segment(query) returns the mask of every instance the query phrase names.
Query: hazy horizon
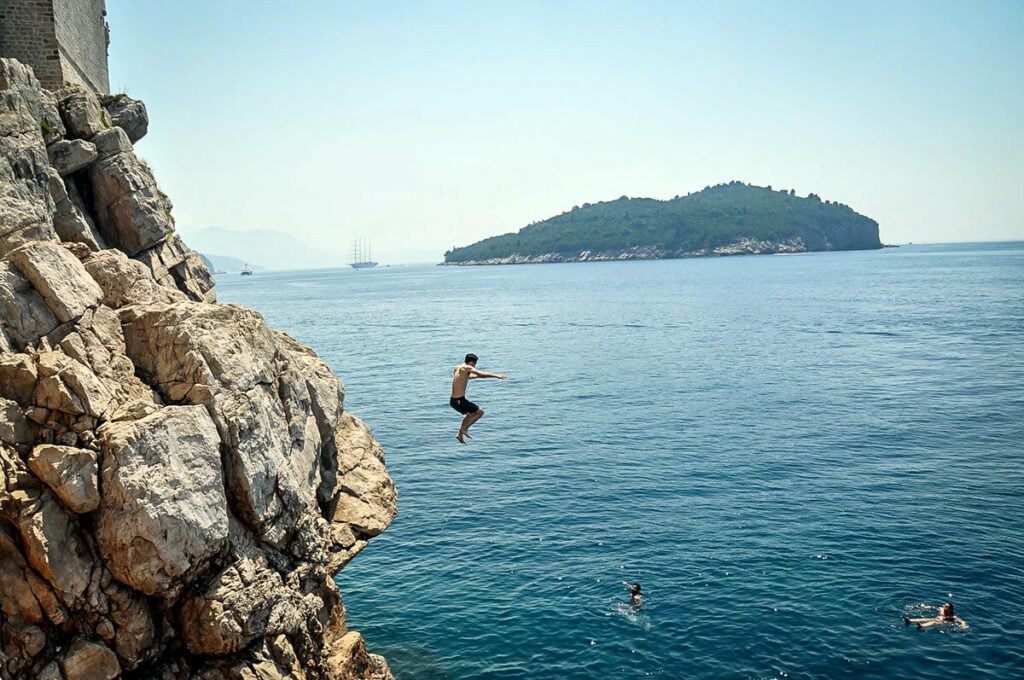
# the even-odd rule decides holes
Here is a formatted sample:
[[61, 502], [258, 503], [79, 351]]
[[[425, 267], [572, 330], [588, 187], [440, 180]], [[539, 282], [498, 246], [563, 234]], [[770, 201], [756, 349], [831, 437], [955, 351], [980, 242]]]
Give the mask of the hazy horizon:
[[666, 199], [734, 179], [834, 199], [878, 221], [885, 244], [1024, 240], [1024, 205], [1014, 199], [1024, 182], [1024, 4], [1008, 2], [924, 7], [918, 3], [821, 5], [795, 2], [706, 4], [578, 2], [526, 3], [513, 7], [494, 3], [436, 2], [387, 7], [309, 1], [299, 9], [270, 2], [142, 3], [108, 0], [111, 87], [146, 101], [152, 125], [136, 151], [153, 165], [182, 229], [270, 230], [284, 232], [331, 253], [346, 254], [355, 238], [373, 241], [375, 258], [390, 263], [440, 261], [445, 250], [524, 227], [582, 204], [611, 200], [623, 195]]
[[[204, 255], [222, 257], [231, 257], [251, 264], [259, 269], [277, 272], [308, 270], [347, 269], [351, 260], [351, 253], [319, 250], [323, 256], [335, 256], [337, 263], [328, 265], [321, 264], [298, 266], [280, 266], [265, 263], [258, 258], [238, 258], [233, 256], [230, 249], [212, 250], [196, 245], [192, 239], [194, 235], [206, 229], [216, 229], [239, 234], [261, 232], [268, 234], [286, 234], [276, 230], [227, 229], [217, 226], [196, 229], [187, 227], [179, 231], [191, 248]], [[1004, 239], [945, 241], [921, 241], [898, 243], [883, 242], [887, 246], [922, 246], [965, 245], [975, 243], [1024, 243], [1022, 238]], [[419, 259], [406, 258], [392, 261], [380, 262], [380, 266], [411, 266], [428, 265], [433, 266], [444, 262], [443, 252], [436, 257], [427, 255]], [[304, 247], [315, 248], [315, 245], [297, 236], [291, 236]], [[382, 259], [374, 255], [375, 260]]]

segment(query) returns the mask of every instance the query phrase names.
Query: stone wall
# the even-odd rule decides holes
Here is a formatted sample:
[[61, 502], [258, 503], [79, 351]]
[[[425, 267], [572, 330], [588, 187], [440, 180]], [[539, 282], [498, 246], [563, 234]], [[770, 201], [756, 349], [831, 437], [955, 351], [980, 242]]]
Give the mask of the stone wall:
[[42, 85], [51, 90], [59, 89], [67, 82], [79, 84], [95, 92], [109, 93], [109, 79], [107, 61], [107, 28], [105, 20], [105, 0], [0, 0], [0, 57], [11, 57], [31, 66]]
[[109, 93], [109, 80], [107, 59], [108, 32], [105, 17], [105, 0], [53, 0], [53, 12], [64, 80], [80, 84], [98, 93]]
[[53, 89], [59, 88], [63, 83], [59, 53], [55, 31], [53, 7], [51, 0], [0, 0], [0, 56], [14, 58], [33, 67], [36, 76], [44, 86]]

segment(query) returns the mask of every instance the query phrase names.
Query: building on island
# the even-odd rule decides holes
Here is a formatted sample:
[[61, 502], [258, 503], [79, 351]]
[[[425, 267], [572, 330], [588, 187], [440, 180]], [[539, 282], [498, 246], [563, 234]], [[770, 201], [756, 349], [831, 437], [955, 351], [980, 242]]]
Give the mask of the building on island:
[[108, 53], [109, 33], [106, 21], [105, 0], [0, 0], [0, 57], [14, 58], [32, 67], [43, 88], [55, 90], [67, 83], [75, 83], [101, 94], [109, 94]]

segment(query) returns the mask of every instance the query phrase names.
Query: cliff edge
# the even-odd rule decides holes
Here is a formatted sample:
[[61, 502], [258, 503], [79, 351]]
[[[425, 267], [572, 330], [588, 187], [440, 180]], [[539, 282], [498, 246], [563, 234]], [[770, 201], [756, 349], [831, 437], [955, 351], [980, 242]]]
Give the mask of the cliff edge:
[[323, 360], [243, 306], [216, 304], [212, 279], [203, 261], [175, 235], [171, 203], [132, 148], [149, 126], [144, 105], [126, 96], [100, 97], [77, 87], [44, 91], [27, 66], [0, 58], [0, 677], [81, 680], [118, 678], [391, 678], [384, 659], [368, 653], [359, 633], [346, 629], [343, 603], [332, 576], [394, 519], [397, 495], [385, 468], [383, 452], [365, 424], [343, 410], [344, 389]]

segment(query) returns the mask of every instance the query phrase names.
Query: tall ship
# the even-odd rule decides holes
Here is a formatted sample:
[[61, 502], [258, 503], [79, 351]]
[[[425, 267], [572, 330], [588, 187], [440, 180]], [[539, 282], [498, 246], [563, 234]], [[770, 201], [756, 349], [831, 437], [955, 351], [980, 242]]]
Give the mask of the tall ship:
[[351, 266], [355, 269], [365, 269], [375, 267], [378, 263], [372, 260], [372, 252], [369, 244], [364, 244], [358, 239], [353, 242], [353, 259]]

